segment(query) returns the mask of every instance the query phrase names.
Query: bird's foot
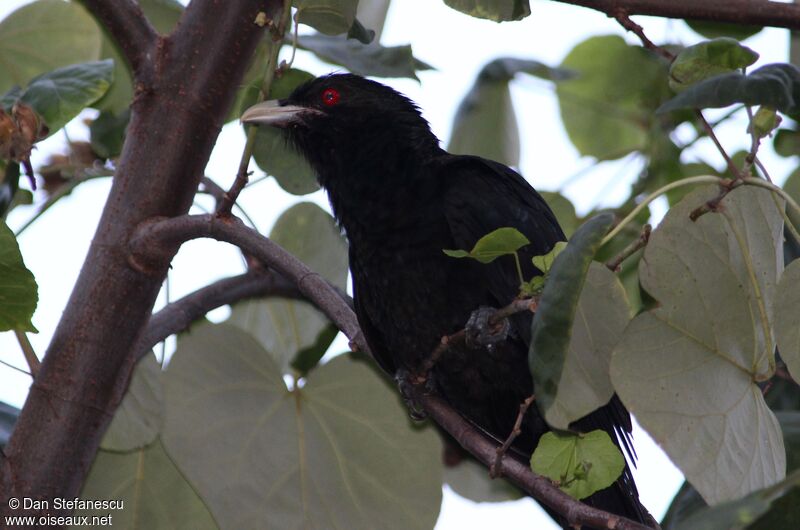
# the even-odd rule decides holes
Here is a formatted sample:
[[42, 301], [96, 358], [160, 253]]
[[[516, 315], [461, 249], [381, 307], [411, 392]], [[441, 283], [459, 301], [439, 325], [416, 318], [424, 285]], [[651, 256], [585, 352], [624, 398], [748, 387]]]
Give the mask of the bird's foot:
[[430, 374], [423, 378], [404, 369], [398, 369], [395, 375], [395, 380], [402, 398], [408, 409], [411, 419], [415, 421], [421, 421], [427, 419], [428, 415], [414, 395], [414, 388], [424, 383], [424, 390], [426, 393], [433, 392], [434, 384]]
[[466, 344], [471, 348], [478, 349], [476, 348], [485, 347], [491, 351], [497, 344], [505, 341], [508, 335], [510, 329], [510, 325], [507, 319], [503, 319], [499, 322], [495, 323], [490, 322], [492, 317], [496, 311], [493, 307], [482, 306], [471, 313], [470, 317], [465, 327], [466, 333]]

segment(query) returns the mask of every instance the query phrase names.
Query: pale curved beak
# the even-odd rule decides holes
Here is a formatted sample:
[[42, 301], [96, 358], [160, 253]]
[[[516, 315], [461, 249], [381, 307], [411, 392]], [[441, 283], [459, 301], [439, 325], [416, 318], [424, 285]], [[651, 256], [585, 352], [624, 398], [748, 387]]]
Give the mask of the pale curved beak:
[[241, 123], [258, 124], [264, 124], [276, 127], [283, 128], [287, 127], [293, 123], [300, 121], [302, 116], [320, 112], [315, 109], [293, 105], [281, 105], [279, 100], [270, 100], [259, 103], [248, 108], [242, 115], [240, 119]]

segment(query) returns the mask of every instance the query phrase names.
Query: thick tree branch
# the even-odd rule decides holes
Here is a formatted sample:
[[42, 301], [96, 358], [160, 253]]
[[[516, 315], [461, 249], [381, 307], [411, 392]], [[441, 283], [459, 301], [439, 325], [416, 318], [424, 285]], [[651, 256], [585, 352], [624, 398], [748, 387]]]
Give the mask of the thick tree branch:
[[798, 30], [800, 26], [800, 4], [784, 3], [755, 0], [657, 0], [554, 0], [558, 2], [587, 7], [604, 13], [615, 19], [620, 13], [627, 15], [647, 15], [667, 18], [688, 19], [748, 25], [773, 26]]
[[133, 1], [84, 0], [86, 4], [112, 32], [121, 31], [121, 41], [131, 41], [128, 51], [152, 79], [134, 98], [130, 123], [109, 196], [84, 264], [66, 308], [50, 343], [5, 452], [6, 456], [0, 476], [0, 515], [65, 515], [69, 510], [12, 510], [7, 506], [10, 497], [50, 500], [77, 496], [101, 438], [125, 390], [136, 359], [134, 348], [152, 310], [170, 261], [150, 262], [147, 269], [131, 267], [127, 243], [135, 228], [148, 219], [186, 214], [191, 206], [199, 180], [233, 98], [264, 29], [255, 23], [259, 13], [273, 14], [283, 6], [279, 0], [193, 0], [185, 11], [176, 30], [150, 47], [151, 32], [144, 27]]
[[[344, 332], [359, 351], [370, 352], [352, 309], [341, 295], [331, 285], [278, 245], [244, 225], [237, 218], [220, 218], [213, 215], [199, 215], [174, 218], [143, 224], [136, 232], [131, 241], [131, 250], [135, 261], [161, 260], [161, 254], [171, 255], [175, 247], [188, 240], [201, 237], [209, 237], [236, 245], [295, 283], [304, 296], [319, 308]], [[548, 479], [533, 472], [530, 467], [513, 458], [497, 458], [499, 444], [485, 436], [442, 399], [433, 394], [426, 393], [424, 384], [412, 385], [414, 396], [431, 418], [449, 433], [467, 450], [487, 467], [494, 466], [498, 474], [506, 477], [535, 498], [560, 514], [571, 524], [621, 530], [652, 530], [646, 526], [627, 519], [586, 505], [564, 493]], [[514, 311], [529, 309], [531, 301], [513, 305]], [[176, 333], [181, 329], [161, 329], [160, 334]], [[154, 344], [153, 338], [140, 345], [140, 350]], [[171, 323], [180, 324], [176, 318]]]
[[189, 215], [147, 223], [141, 225], [130, 241], [131, 259], [134, 266], [147, 268], [151, 262], [159, 262], [172, 255], [180, 244], [192, 239], [206, 237], [231, 243], [276, 271], [297, 286], [300, 292], [326, 314], [336, 326], [351, 338], [358, 334], [359, 328], [352, 316], [352, 309], [342, 302], [343, 298], [326, 280], [277, 244], [245, 225], [236, 217], [221, 217], [210, 215]]
[[[307, 300], [294, 284], [272, 270], [254, 268], [244, 274], [219, 280], [169, 304], [161, 310], [153, 315], [138, 342], [137, 351], [140, 357], [169, 336], [187, 329], [195, 321], [216, 308], [253, 298], [276, 297]], [[352, 301], [347, 294], [336, 290], [342, 298], [351, 307]]]
[[100, 24], [114, 40], [130, 65], [135, 77], [139, 74], [142, 68], [148, 61], [148, 55], [152, 54], [158, 34], [144, 14], [140, 6], [132, 0], [79, 0], [83, 5], [93, 14]]
[[219, 280], [169, 304], [151, 317], [147, 326], [138, 341], [137, 354], [140, 357], [147, 353], [151, 348], [171, 335], [186, 329], [194, 322], [209, 312], [219, 307], [252, 298], [271, 296], [296, 299], [303, 298], [296, 286], [271, 270], [252, 269], [244, 274]]

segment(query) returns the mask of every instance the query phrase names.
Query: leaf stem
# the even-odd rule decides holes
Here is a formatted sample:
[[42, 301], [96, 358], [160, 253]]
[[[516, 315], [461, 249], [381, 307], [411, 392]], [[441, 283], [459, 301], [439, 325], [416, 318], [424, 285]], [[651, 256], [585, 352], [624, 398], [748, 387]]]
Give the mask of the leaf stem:
[[[234, 203], [248, 182], [248, 167], [253, 154], [258, 129], [256, 125], [248, 125], [246, 140], [235, 179], [230, 189], [225, 193], [217, 211], [217, 216], [224, 217], [229, 217]], [[256, 103], [264, 101], [269, 94], [277, 71], [277, 60], [283, 41], [287, 21], [291, 12], [292, 0], [285, 0], [279, 24], [275, 28], [275, 34], [269, 48], [269, 53]]]
[[40, 362], [25, 332], [18, 330], [13, 330], [18, 341], [26, 361], [29, 367], [31, 375], [35, 380], [39, 372]]
[[520, 260], [519, 259], [518, 252], [514, 251], [513, 255], [518, 276], [520, 282], [520, 286], [522, 286], [525, 282], [522, 271], [521, 266]]
[[724, 180], [720, 177], [716, 176], [705, 175], [686, 178], [668, 184], [656, 190], [649, 195], [639, 204], [623, 219], [604, 237], [600, 244], [601, 247], [610, 241], [648, 205], [663, 194], [674, 189], [684, 186], [702, 184], [718, 184]]

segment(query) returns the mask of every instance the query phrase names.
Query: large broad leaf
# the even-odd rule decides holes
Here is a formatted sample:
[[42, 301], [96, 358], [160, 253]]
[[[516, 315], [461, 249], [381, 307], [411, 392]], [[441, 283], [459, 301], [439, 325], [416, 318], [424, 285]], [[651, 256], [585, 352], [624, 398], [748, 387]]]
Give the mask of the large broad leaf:
[[324, 61], [337, 65], [341, 65], [351, 72], [364, 76], [381, 77], [404, 77], [417, 79], [416, 71], [431, 69], [431, 66], [415, 58], [410, 45], [393, 46], [387, 47], [381, 45], [376, 40], [367, 45], [355, 40], [342, 37], [334, 37], [323, 35], [299, 36], [298, 43], [299, 47], [312, 52]]
[[505, 21], [518, 20], [528, 16], [531, 12], [528, 0], [444, 0], [446, 5], [452, 8], [474, 17], [492, 20], [499, 22]]
[[509, 89], [509, 82], [518, 73], [525, 73], [551, 80], [562, 80], [572, 77], [572, 73], [567, 70], [549, 67], [537, 61], [508, 58], [501, 58], [488, 63], [481, 71], [472, 87], [459, 105], [454, 121], [452, 134], [447, 150], [455, 154], [471, 154], [498, 161], [510, 166], [519, 166], [520, 142], [518, 125]]
[[562, 118], [569, 138], [581, 154], [602, 160], [619, 158], [632, 151], [639, 150], [645, 146], [653, 119], [652, 112], [668, 95], [666, 64], [644, 48], [628, 45], [620, 36], [601, 36], [591, 38], [577, 45], [562, 62], [562, 67], [579, 72], [579, 76], [575, 79], [559, 83], [556, 88]]
[[[708, 513], [703, 517], [709, 524], [709, 529], [728, 530], [734, 523], [746, 523], [756, 520], [747, 526], [748, 530], [795, 530], [800, 527], [800, 488], [795, 487], [777, 500], [764, 495], [763, 491], [754, 493], [748, 498], [732, 502], [729, 509]], [[695, 489], [685, 482], [672, 502], [662, 522], [663, 530], [675, 530], [679, 528], [696, 528], [684, 524], [686, 520], [702, 511], [706, 506]], [[793, 411], [776, 413], [781, 426], [787, 451], [787, 472], [800, 471], [800, 413]], [[774, 393], [774, 386], [768, 394]], [[736, 510], [737, 506], [744, 509]]]
[[[218, 528], [208, 509], [166, 453], [161, 441], [157, 440], [145, 448], [125, 453], [119, 453], [99, 450], [81, 493], [81, 499], [96, 501], [109, 501], [106, 506], [96, 510], [86, 509], [77, 509], [74, 515], [100, 518], [110, 516], [104, 525], [116, 528], [159, 530], [214, 530]], [[76, 530], [87, 526], [77, 525], [72, 527]]]
[[294, 0], [294, 4], [297, 9], [296, 16], [299, 22], [308, 25], [325, 34], [334, 35], [346, 33], [354, 24], [358, 0]]
[[381, 529], [432, 529], [441, 503], [441, 445], [434, 431], [409, 429], [406, 412], [391, 391], [367, 366], [340, 356], [313, 371], [303, 386], [288, 391], [276, 362], [250, 336], [228, 325], [204, 325], [182, 337], [165, 376], [167, 407], [164, 440], [167, 451], [209, 506], [221, 528], [372, 529], [379, 520]]
[[579, 225], [579, 220], [574, 206], [569, 200], [559, 193], [555, 192], [539, 192], [542, 197], [553, 212], [566, 237], [571, 237]]
[[36, 308], [38, 300], [38, 288], [33, 275], [25, 266], [15, 237], [4, 221], [0, 220], [0, 331], [15, 330], [37, 332], [31, 321], [32, 316]]
[[520, 499], [523, 495], [522, 492], [504, 479], [491, 479], [485, 466], [468, 457], [457, 465], [444, 468], [444, 482], [456, 493], [462, 497], [469, 499], [475, 502], [502, 502]]
[[733, 71], [749, 66], [757, 60], [759, 55], [749, 48], [741, 45], [734, 39], [725, 37], [703, 42], [683, 49], [670, 66], [670, 87], [676, 91], [682, 90], [693, 84], [716, 75]]
[[90, 142], [92, 150], [97, 156], [106, 159], [115, 158], [121, 153], [128, 124], [130, 117], [130, 111], [126, 110], [117, 115], [109, 111], [103, 111], [96, 119], [92, 121], [89, 128], [90, 132]]
[[632, 319], [611, 359], [611, 377], [616, 391], [642, 426], [654, 437], [708, 503], [715, 504], [739, 497], [782, 480], [785, 472], [784, 444], [778, 423], [764, 401], [760, 388], [754, 382], [770, 376], [774, 346], [770, 324], [776, 283], [782, 263], [782, 219], [770, 192], [757, 188], [743, 187], [730, 192], [721, 203], [718, 213], [707, 214], [692, 223], [690, 212], [719, 193], [716, 185], [690, 193], [669, 211], [661, 225], [653, 232], [638, 271], [642, 286], [658, 303], [657, 307]]
[[780, 129], [775, 133], [773, 146], [777, 154], [784, 157], [788, 157], [800, 155], [800, 130], [792, 129]]
[[[682, 523], [676, 526], [674, 530], [728, 530], [732, 528], [751, 528], [750, 524], [754, 522], [758, 517], [768, 512], [772, 504], [788, 494], [797, 491], [800, 486], [800, 469], [779, 483], [751, 494], [741, 499], [731, 501], [700, 511], [688, 518]], [[770, 526], [769, 530], [778, 530], [778, 527]], [[784, 519], [782, 515], [777, 514], [778, 520]]]
[[[290, 362], [301, 352], [316, 345], [320, 334], [324, 332], [329, 323], [325, 316], [307, 302], [287, 299], [268, 299], [243, 302], [234, 306], [229, 322], [248, 332], [257, 339], [276, 361], [282, 372], [288, 372]], [[345, 290], [348, 266], [346, 245], [332, 217], [318, 206], [312, 203], [300, 203], [287, 210], [276, 222], [270, 236], [273, 241], [285, 248], [314, 270], [340, 288]]]
[[546, 400], [552, 399], [544, 414], [549, 425], [565, 430], [569, 424], [608, 403], [614, 392], [609, 375], [609, 366], [612, 352], [630, 319], [630, 310], [624, 289], [618, 278], [606, 266], [592, 261], [580, 295], [570, 333], [568, 348], [563, 359], [563, 365], [554, 395], [537, 391], [537, 400], [544, 396]]
[[[603, 314], [603, 300], [590, 301], [587, 297], [581, 306], [581, 292], [586, 281], [590, 265], [602, 239], [613, 221], [612, 214], [603, 214], [593, 218], [579, 228], [565, 249], [558, 256], [548, 274], [548, 278], [532, 323], [529, 363], [536, 390], [536, 404], [553, 427], [566, 430], [571, 422], [607, 403], [613, 394], [607, 375], [608, 355], [616, 340], [612, 335], [621, 332], [620, 323], [616, 321], [620, 303], [624, 303], [624, 293], [621, 298], [612, 283], [600, 273], [595, 273], [590, 286], [591, 293], [611, 296], [607, 310], [611, 318], [596, 329], [596, 333], [601, 333], [600, 327], [610, 324], [612, 329], [594, 344], [590, 334], [595, 330], [594, 323], [581, 322], [588, 311], [593, 316]], [[583, 371], [586, 367], [594, 370], [589, 378]], [[627, 319], [627, 305], [622, 318]], [[569, 396], [575, 390], [579, 395]]]
[[764, 28], [760, 26], [755, 26], [725, 23], [686, 19], [686, 23], [691, 29], [707, 38], [729, 37], [740, 41], [750, 37], [761, 31]]
[[111, 59], [67, 66], [44, 74], [32, 80], [22, 93], [20, 99], [32, 107], [42, 118], [48, 127], [51, 134], [58, 130], [87, 107], [99, 99], [108, 89], [112, 82], [114, 67]]
[[90, 15], [76, 2], [65, 2], [61, 0], [38, 0], [16, 10], [0, 22], [0, 94], [15, 85], [25, 86], [34, 76], [71, 64], [99, 60], [102, 38], [100, 30]]
[[113, 451], [128, 451], [146, 446], [155, 440], [159, 433], [163, 422], [163, 389], [161, 379], [161, 367], [153, 354], [149, 353], [140, 360], [134, 370], [126, 393], [115, 413], [111, 423], [101, 442], [101, 449]]
[[780, 354], [792, 376], [796, 380], [800, 380], [800, 260], [795, 260], [788, 265], [779, 281], [777, 294], [775, 302], [775, 329], [776, 339]]
[[[288, 145], [286, 136], [280, 129], [266, 126], [258, 128], [253, 155], [256, 163], [260, 168], [273, 177], [284, 190], [297, 195], [307, 194], [320, 189], [315, 173], [303, 156]], [[314, 78], [314, 76], [302, 70], [290, 69], [273, 82], [270, 93], [270, 98], [275, 99], [285, 98], [299, 85]], [[254, 96], [251, 101], [246, 101], [248, 106], [256, 102]]]
[[790, 114], [800, 112], [800, 69], [791, 64], [770, 64], [755, 70], [747, 75], [735, 72], [715, 76], [695, 84], [685, 90], [658, 108], [659, 113], [688, 108], [718, 108], [740, 103], [747, 105], [763, 105]]
[[[118, 114], [126, 110], [130, 105], [133, 95], [133, 90], [129, 66], [115, 44], [108, 36], [103, 36], [100, 57], [113, 59], [115, 67], [113, 78], [114, 82], [106, 94], [96, 105], [100, 110], [112, 112]], [[165, 34], [170, 33], [183, 12], [183, 6], [176, 0], [137, 0], [139, 5], [148, 19], [157, 31]]]

